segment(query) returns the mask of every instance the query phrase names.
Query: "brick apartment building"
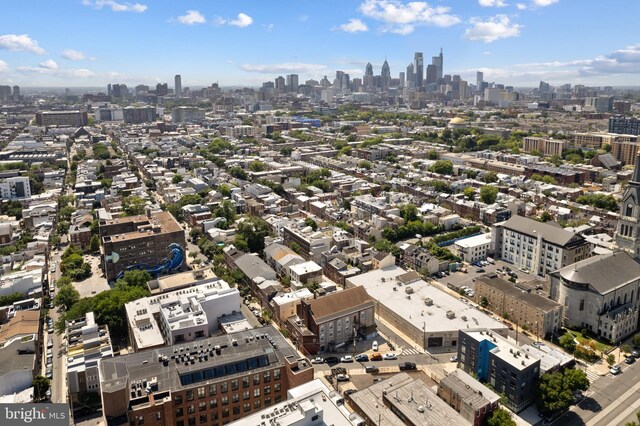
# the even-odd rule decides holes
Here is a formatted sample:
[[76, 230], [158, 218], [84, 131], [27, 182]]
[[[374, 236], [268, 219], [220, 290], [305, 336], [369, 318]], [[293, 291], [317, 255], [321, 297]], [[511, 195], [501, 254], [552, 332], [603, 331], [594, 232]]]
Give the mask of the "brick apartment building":
[[152, 425], [185, 426], [198, 424], [219, 425], [240, 419], [264, 408], [287, 399], [287, 390], [313, 380], [313, 369], [307, 359], [300, 359], [296, 352], [273, 326], [256, 330], [251, 330], [205, 339], [195, 343], [181, 344], [104, 360], [100, 364], [101, 391], [104, 415], [111, 425]]
[[173, 242], [185, 248], [185, 236], [184, 231], [169, 212], [163, 212], [153, 213], [149, 212], [145, 215], [122, 217], [99, 221], [99, 231], [103, 246], [103, 265], [107, 280], [114, 281], [119, 273], [131, 266], [145, 264], [154, 267], [170, 257], [170, 251], [169, 247]]

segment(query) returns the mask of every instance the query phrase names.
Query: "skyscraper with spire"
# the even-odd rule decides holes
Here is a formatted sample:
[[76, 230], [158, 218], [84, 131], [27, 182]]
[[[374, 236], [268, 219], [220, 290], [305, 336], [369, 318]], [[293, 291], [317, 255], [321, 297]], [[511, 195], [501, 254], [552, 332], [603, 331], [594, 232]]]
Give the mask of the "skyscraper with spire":
[[385, 57], [385, 60], [382, 66], [381, 73], [381, 85], [383, 89], [384, 90], [388, 89], [389, 85], [390, 87], [391, 77], [390, 67]]
[[371, 62], [367, 63], [365, 70], [365, 76], [373, 76], [373, 67], [371, 63], [369, 63]]
[[617, 247], [628, 252], [636, 258], [640, 257], [640, 155], [636, 159], [634, 172], [622, 198], [619, 217], [616, 229], [614, 236], [614, 240]]

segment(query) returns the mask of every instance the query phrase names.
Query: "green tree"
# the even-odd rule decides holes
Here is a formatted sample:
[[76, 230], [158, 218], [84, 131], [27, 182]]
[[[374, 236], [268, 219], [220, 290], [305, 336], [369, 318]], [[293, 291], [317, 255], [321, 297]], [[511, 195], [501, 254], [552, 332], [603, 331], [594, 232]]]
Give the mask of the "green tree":
[[475, 195], [475, 190], [473, 187], [469, 186], [468, 186], [464, 188], [463, 193], [465, 197], [466, 198], [470, 200], [474, 199]]
[[552, 221], [553, 219], [553, 218], [549, 212], [545, 210], [542, 213], [538, 219], [541, 222], [545, 222]]
[[255, 160], [249, 164], [249, 170], [253, 171], [254, 172], [261, 172], [265, 170], [266, 169], [266, 165], [265, 163], [261, 161]]
[[24, 295], [19, 292], [15, 292], [13, 293], [2, 296], [0, 296], [0, 306], [5, 306], [10, 305], [16, 302], [20, 301], [24, 299]]
[[405, 204], [401, 206], [400, 207], [400, 215], [407, 223], [413, 221], [418, 220], [418, 208], [413, 204]]
[[634, 347], [640, 347], [640, 333], [636, 334], [635, 334], [632, 339], [632, 343]]
[[305, 225], [311, 227], [313, 231], [316, 231], [318, 228], [318, 226], [316, 222], [311, 217], [307, 217], [304, 221]]
[[573, 393], [576, 391], [584, 391], [588, 389], [589, 383], [585, 372], [578, 369], [566, 369], [561, 372], [548, 373], [541, 376], [538, 387], [538, 404], [540, 409], [543, 413], [552, 414], [560, 412], [568, 408], [573, 402]]
[[68, 285], [61, 286], [54, 298], [54, 305], [57, 306], [62, 307], [66, 310], [70, 309], [72, 306], [80, 300], [80, 296], [77, 290], [72, 285], [68, 284]]
[[489, 304], [489, 303], [488, 299], [484, 296], [481, 298], [480, 305], [481, 307], [486, 308]]
[[124, 272], [123, 277], [116, 283], [118, 286], [118, 282], [122, 285], [129, 287], [139, 287], [145, 289], [147, 288], [147, 284], [153, 277], [145, 270], [130, 270]]
[[622, 345], [621, 345], [620, 349], [622, 353], [627, 354], [631, 353], [631, 349], [629, 345], [628, 344], [624, 344]]
[[487, 204], [491, 204], [495, 202], [497, 198], [498, 193], [498, 189], [495, 186], [485, 185], [480, 188], [480, 198], [483, 202]]
[[483, 181], [486, 183], [494, 183], [498, 181], [498, 177], [496, 172], [490, 171], [488, 172], [486, 172], [483, 177]]
[[430, 170], [431, 172], [444, 175], [452, 175], [453, 173], [453, 165], [451, 161], [447, 160], [438, 160], [431, 166]]
[[221, 194], [224, 197], [230, 197], [231, 195], [231, 188], [229, 185], [225, 184], [220, 184], [217, 189]]
[[232, 177], [243, 180], [247, 180], [247, 174], [243, 168], [236, 166], [229, 168], [228, 172]]
[[557, 181], [551, 176], [546, 175], [542, 177], [542, 182], [547, 183], [545, 184], [556, 185], [557, 183]]
[[629, 422], [625, 423], [625, 426], [640, 426], [640, 411], [636, 413], [637, 421]]
[[487, 421], [487, 426], [516, 426], [517, 424], [513, 419], [510, 413], [506, 409], [502, 408], [498, 408], [493, 411], [491, 415]]
[[269, 226], [267, 222], [260, 218], [255, 216], [252, 216], [238, 224], [236, 230], [237, 234], [242, 240], [246, 241], [247, 248], [250, 252], [259, 253], [263, 251], [265, 246], [265, 237], [269, 235]]
[[183, 179], [182, 175], [178, 174], [175, 174], [172, 178], [172, 182], [173, 184], [177, 184], [183, 181]]
[[146, 203], [145, 200], [140, 197], [136, 196], [129, 196], [124, 198], [122, 203], [124, 211], [127, 216], [141, 215], [145, 213], [145, 207]]
[[46, 397], [46, 393], [50, 388], [50, 380], [44, 376], [38, 375], [32, 380], [32, 385], [34, 389], [34, 401], [43, 401]]
[[358, 163], [358, 167], [361, 168], [369, 170], [372, 168], [372, 163], [366, 160], [362, 160]]
[[572, 353], [575, 351], [576, 346], [576, 342], [574, 336], [569, 332], [566, 333], [560, 337], [559, 342], [560, 346], [562, 347], [569, 352]]
[[100, 237], [97, 235], [93, 235], [91, 238], [89, 248], [91, 252], [95, 253], [99, 251], [100, 249]]
[[613, 366], [615, 363], [615, 356], [612, 354], [608, 354], [606, 360], [609, 366]]

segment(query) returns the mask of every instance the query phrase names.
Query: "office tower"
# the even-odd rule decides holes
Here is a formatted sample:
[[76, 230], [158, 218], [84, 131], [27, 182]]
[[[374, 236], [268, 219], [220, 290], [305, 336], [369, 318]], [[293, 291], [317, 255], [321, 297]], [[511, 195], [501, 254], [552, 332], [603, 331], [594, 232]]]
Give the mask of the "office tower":
[[549, 83], [543, 82], [545, 81], [540, 81], [539, 86], [539, 92], [542, 93], [547, 93], [550, 91], [550, 87]]
[[367, 63], [365, 70], [365, 76], [373, 76], [373, 68], [371, 63]]
[[19, 100], [20, 96], [20, 87], [16, 85], [14, 85], [13, 88], [13, 98], [15, 101]]
[[78, 127], [86, 125], [88, 120], [87, 114], [85, 111], [75, 110], [70, 110], [66, 111], [40, 111], [36, 112], [36, 124], [40, 126], [69, 126]]
[[174, 93], [176, 97], [178, 97], [182, 96], [182, 92], [181, 75], [175, 75], [174, 80]]
[[286, 85], [287, 91], [295, 93], [298, 89], [299, 84], [298, 81], [298, 75], [296, 74], [291, 74], [286, 76]]
[[426, 84], [436, 84], [437, 80], [437, 71], [435, 65], [431, 64], [430, 63], [427, 67], [426, 72]]
[[484, 77], [483, 72], [479, 71], [477, 71], [476, 76], [476, 82], [477, 90], [481, 90], [482, 86], [484, 80], [483, 79]]
[[135, 91], [136, 95], [143, 94], [145, 94], [149, 92], [149, 86], [145, 85], [138, 85], [135, 87]]
[[107, 92], [108, 96], [112, 96], [113, 95], [112, 86], [111, 84], [108, 84], [107, 88]]
[[400, 87], [404, 87], [405, 85], [405, 72], [400, 72], [399, 75], [399, 85]]
[[422, 52], [416, 52], [414, 56], [414, 71], [415, 85], [417, 89], [423, 86], [424, 70], [424, 60]]
[[168, 94], [168, 84], [166, 83], [158, 83], [156, 86], [156, 95], [159, 96], [164, 96]]
[[414, 67], [413, 63], [411, 63], [407, 66], [406, 71], [406, 77], [407, 87], [413, 87], [415, 86], [415, 82]]
[[433, 56], [432, 59], [432, 64], [435, 68], [436, 80], [435, 82], [438, 82], [443, 76], [443, 52], [441, 47], [440, 54], [437, 56]]
[[10, 98], [11, 94], [11, 87], [7, 85], [5, 86], [0, 86], [0, 100], [6, 100]]
[[285, 81], [284, 77], [280, 76], [275, 79], [275, 88], [277, 92], [284, 92], [285, 88]]
[[129, 93], [128, 88], [125, 84], [113, 84], [111, 88], [111, 95], [116, 98], [124, 98], [128, 97]]
[[382, 66], [381, 73], [381, 86], [383, 89], [387, 89], [389, 87], [391, 79], [390, 67], [386, 59], [385, 60]]
[[139, 107], [129, 106], [123, 109], [123, 118], [125, 123], [132, 124], [138, 124], [155, 121], [156, 117], [156, 108], [152, 106], [143, 106]]

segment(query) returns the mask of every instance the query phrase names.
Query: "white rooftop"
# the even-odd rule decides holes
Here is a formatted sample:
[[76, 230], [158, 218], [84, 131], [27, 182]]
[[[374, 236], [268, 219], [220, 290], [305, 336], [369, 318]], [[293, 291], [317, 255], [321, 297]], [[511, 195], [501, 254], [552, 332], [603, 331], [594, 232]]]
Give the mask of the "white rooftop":
[[[494, 330], [506, 330], [504, 324], [492, 318], [473, 307], [444, 292], [420, 279], [408, 285], [400, 285], [396, 278], [408, 271], [398, 266], [394, 265], [387, 268], [374, 270], [367, 273], [348, 278], [347, 281], [358, 286], [364, 286], [370, 296], [386, 306], [407, 321], [414, 324], [425, 325], [425, 333], [456, 331], [460, 329], [488, 328]], [[449, 311], [456, 315], [450, 319], [446, 316]], [[413, 294], [407, 294], [405, 288], [412, 288]], [[429, 307], [425, 302], [429, 299], [433, 302]]]
[[488, 330], [472, 330], [466, 333], [472, 338], [479, 342], [486, 340], [491, 342], [495, 347], [489, 351], [509, 364], [518, 369], [525, 369], [540, 360], [538, 356], [526, 351], [516, 344], [515, 340], [501, 336]]
[[481, 246], [485, 244], [489, 244], [491, 241], [491, 233], [487, 233], [459, 240], [454, 244], [463, 248], [471, 248]]

